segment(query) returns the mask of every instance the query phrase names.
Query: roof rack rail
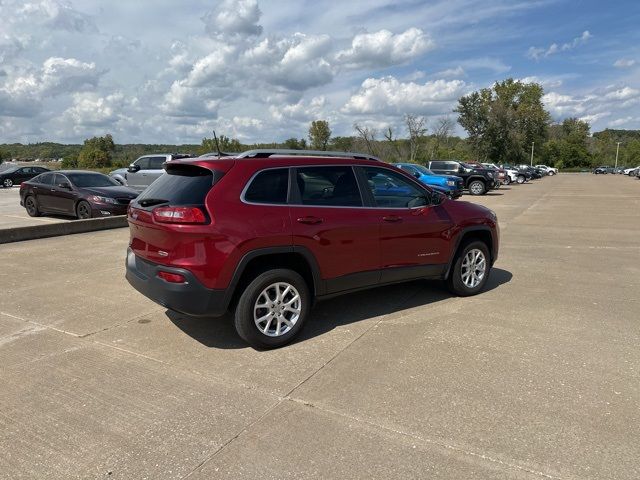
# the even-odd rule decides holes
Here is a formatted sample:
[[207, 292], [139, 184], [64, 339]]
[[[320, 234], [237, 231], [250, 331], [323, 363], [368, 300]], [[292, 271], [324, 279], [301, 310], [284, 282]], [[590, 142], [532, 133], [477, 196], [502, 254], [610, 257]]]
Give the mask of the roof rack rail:
[[369, 154], [349, 152], [331, 151], [301, 150], [283, 149], [257, 149], [246, 151], [238, 155], [236, 158], [267, 158], [273, 156], [297, 156], [320, 157], [335, 157], [361, 159], [378, 161], [382, 161], [379, 158]]

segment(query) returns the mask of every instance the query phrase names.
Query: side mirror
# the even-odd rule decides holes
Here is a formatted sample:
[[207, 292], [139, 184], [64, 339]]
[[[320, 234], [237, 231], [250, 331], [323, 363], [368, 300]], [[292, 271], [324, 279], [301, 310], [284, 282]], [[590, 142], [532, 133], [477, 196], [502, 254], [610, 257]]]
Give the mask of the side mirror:
[[71, 184], [67, 182], [63, 182], [59, 184], [58, 183], [58, 187], [63, 189], [70, 190], [72, 189]]
[[438, 191], [434, 190], [431, 193], [430, 198], [427, 199], [430, 205], [436, 206], [442, 204], [445, 198], [443, 194]]
[[140, 166], [135, 164], [130, 164], [127, 170], [130, 173], [134, 173], [140, 170]]

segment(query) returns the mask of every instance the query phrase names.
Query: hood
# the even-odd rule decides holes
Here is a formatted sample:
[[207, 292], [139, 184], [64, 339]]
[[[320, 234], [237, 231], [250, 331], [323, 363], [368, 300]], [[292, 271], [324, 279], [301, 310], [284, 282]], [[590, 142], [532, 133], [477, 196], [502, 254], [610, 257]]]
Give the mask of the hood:
[[119, 174], [122, 175], [126, 173], [128, 169], [126, 168], [120, 168], [113, 171], [109, 172], [109, 175]]
[[107, 187], [93, 187], [81, 188], [81, 190], [90, 194], [95, 195], [103, 196], [113, 198], [128, 198], [132, 199], [138, 197], [138, 192], [128, 187], [120, 186], [111, 186]]
[[450, 175], [438, 174], [435, 174], [426, 176], [428, 178], [435, 178], [442, 179], [446, 181], [452, 181], [456, 182], [459, 180], [463, 180], [459, 177]]

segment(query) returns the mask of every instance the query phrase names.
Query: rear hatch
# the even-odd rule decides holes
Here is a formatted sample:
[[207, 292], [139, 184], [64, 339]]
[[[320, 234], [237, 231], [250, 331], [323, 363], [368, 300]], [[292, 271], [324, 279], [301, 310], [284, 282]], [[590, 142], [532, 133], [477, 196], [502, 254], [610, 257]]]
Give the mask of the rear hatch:
[[203, 260], [202, 250], [205, 239], [210, 233], [214, 222], [213, 213], [208, 209], [206, 199], [212, 189], [232, 166], [233, 162], [228, 160], [192, 163], [186, 161], [168, 162], [165, 167], [166, 172], [134, 200], [129, 206], [128, 219], [130, 227], [130, 247], [136, 255], [150, 261], [166, 265], [188, 267], [202, 264]]

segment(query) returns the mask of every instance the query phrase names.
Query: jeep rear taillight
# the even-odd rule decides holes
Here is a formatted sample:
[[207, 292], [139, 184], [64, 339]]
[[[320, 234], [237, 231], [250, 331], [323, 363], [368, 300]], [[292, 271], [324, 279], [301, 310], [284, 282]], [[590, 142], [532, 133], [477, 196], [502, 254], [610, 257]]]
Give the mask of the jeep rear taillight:
[[196, 207], [159, 207], [152, 210], [153, 218], [156, 222], [162, 223], [185, 224], [202, 224], [207, 222], [207, 218], [200, 208]]

